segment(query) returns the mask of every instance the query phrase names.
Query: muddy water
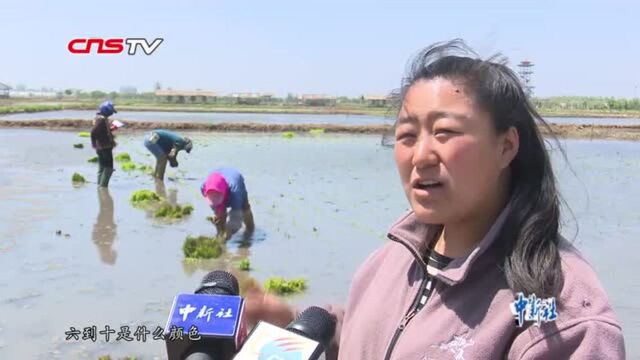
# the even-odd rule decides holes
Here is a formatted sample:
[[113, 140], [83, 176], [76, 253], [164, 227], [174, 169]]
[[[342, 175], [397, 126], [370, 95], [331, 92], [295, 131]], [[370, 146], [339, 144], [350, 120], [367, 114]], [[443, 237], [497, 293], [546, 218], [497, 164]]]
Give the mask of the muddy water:
[[[380, 125], [389, 123], [389, 119], [381, 116], [361, 115], [317, 114], [278, 114], [256, 113], [225, 113], [203, 112], [125, 111], [121, 111], [114, 117], [121, 120], [165, 122], [216, 123], [228, 122], [235, 123], [301, 124], [331, 124], [354, 125]], [[0, 120], [28, 120], [51, 119], [91, 119], [94, 115], [94, 111], [78, 110], [64, 110], [33, 113], [12, 114], [0, 116]], [[640, 118], [602, 118], [550, 117], [546, 119], [549, 123], [585, 125], [591, 124], [604, 125], [640, 125]]]
[[[164, 343], [157, 341], [113, 341], [106, 343], [102, 334], [97, 342], [65, 339], [65, 331], [97, 325], [97, 330], [129, 326], [132, 334], [139, 325], [151, 330], [163, 325], [176, 292], [192, 292], [208, 269], [218, 268], [232, 270], [239, 258], [249, 256], [254, 270], [250, 274], [261, 282], [270, 276], [303, 277], [310, 279], [308, 293], [288, 300], [300, 306], [318, 303], [344, 302], [351, 274], [370, 252], [383, 243], [386, 229], [406, 208], [389, 149], [380, 149], [378, 136], [297, 136], [288, 140], [277, 134], [191, 134], [196, 143], [191, 154], [179, 154], [180, 170], [168, 169], [164, 190], [146, 176], [117, 169], [108, 192], [99, 192], [93, 184], [73, 188], [69, 179], [75, 171], [94, 181], [96, 165], [85, 162], [93, 153], [86, 138], [77, 138], [76, 133], [12, 129], [0, 131], [0, 252], [0, 358], [41, 359], [93, 358], [108, 353], [115, 357], [129, 355], [164, 358]], [[561, 186], [579, 225], [579, 234], [575, 236], [576, 222], [567, 216], [567, 236], [576, 242], [597, 270], [624, 326], [629, 357], [640, 356], [640, 309], [633, 297], [638, 295], [639, 274], [631, 270], [640, 237], [637, 175], [640, 171], [640, 144], [629, 142], [566, 141], [571, 170], [555, 154]], [[244, 173], [258, 228], [252, 239], [244, 240], [241, 233], [233, 238], [223, 258], [203, 264], [183, 263], [181, 248], [186, 235], [211, 235], [215, 229], [204, 218], [211, 213], [199, 195], [199, 184], [210, 169], [222, 165], [234, 165]], [[134, 190], [143, 188], [164, 192], [176, 203], [195, 205], [194, 213], [182, 222], [161, 223], [144, 210], [133, 208], [127, 199]], [[153, 164], [142, 145], [142, 132], [119, 137], [117, 152], [129, 152], [135, 162]], [[85, 149], [73, 149], [72, 143], [85, 143]], [[243, 281], [248, 275], [235, 272]]]
[[[236, 123], [258, 123], [281, 124], [323, 124], [378, 125], [384, 124], [386, 120], [382, 117], [365, 115], [320, 114], [279, 114], [257, 113], [231, 113], [197, 112], [127, 111], [120, 111], [113, 117], [122, 120], [141, 121], [215, 123], [229, 122]], [[90, 119], [94, 117], [95, 111], [71, 110], [34, 113], [13, 114], [0, 116], [1, 120], [27, 120], [50, 119]]]

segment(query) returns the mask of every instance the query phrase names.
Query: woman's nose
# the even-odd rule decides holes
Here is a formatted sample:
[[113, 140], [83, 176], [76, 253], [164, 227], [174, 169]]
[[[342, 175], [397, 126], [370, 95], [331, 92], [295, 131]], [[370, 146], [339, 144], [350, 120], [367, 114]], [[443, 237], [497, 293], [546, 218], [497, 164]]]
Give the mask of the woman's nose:
[[424, 135], [419, 138], [415, 145], [413, 157], [413, 165], [418, 168], [433, 166], [437, 165], [439, 163], [439, 159], [437, 155], [433, 146], [433, 140], [429, 135]]

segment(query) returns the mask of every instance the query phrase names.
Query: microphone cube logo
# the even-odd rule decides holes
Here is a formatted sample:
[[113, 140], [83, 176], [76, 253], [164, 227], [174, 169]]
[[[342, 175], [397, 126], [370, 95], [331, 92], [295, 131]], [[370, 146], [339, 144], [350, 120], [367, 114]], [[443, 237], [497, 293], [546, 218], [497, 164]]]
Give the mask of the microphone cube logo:
[[321, 347], [319, 343], [303, 336], [278, 327], [274, 325], [261, 321], [253, 330], [234, 359], [235, 360], [304, 360], [314, 358], [313, 355], [318, 353]]
[[140, 48], [147, 56], [153, 54], [164, 40], [163, 38], [157, 38], [150, 42], [143, 38], [111, 38], [107, 39], [99, 38], [77, 38], [71, 40], [67, 45], [68, 51], [73, 54], [90, 54], [95, 50], [95, 54], [121, 54], [127, 45], [127, 55], [136, 55]]
[[303, 344], [295, 339], [287, 338], [280, 338], [271, 341], [263, 345], [259, 353], [258, 360], [304, 360], [302, 352]]

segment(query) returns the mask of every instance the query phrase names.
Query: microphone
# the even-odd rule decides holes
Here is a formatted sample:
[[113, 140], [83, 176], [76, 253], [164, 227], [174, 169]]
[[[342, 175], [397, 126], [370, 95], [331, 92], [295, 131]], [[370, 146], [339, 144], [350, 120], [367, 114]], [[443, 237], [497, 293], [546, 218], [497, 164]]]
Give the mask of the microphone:
[[178, 294], [175, 298], [164, 331], [168, 360], [231, 360], [247, 335], [244, 319], [244, 301], [239, 295], [239, 287], [237, 279], [231, 274], [224, 271], [217, 270], [209, 273], [203, 279], [195, 294]]
[[300, 313], [297, 318], [284, 329], [275, 326], [266, 322], [260, 321], [252, 331], [234, 360], [287, 360], [291, 359], [304, 360], [317, 360], [327, 347], [334, 335], [336, 324], [336, 318], [323, 308], [312, 306]]

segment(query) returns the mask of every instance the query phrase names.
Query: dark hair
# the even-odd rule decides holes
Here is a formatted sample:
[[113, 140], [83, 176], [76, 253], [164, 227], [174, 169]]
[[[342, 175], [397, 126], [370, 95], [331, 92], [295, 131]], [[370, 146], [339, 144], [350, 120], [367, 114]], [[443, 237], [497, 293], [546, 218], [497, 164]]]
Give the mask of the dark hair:
[[517, 75], [506, 66], [506, 58], [497, 55], [485, 60], [480, 59], [462, 40], [457, 39], [449, 42], [435, 44], [420, 52], [410, 65], [400, 89], [392, 94], [394, 108], [397, 112], [409, 88], [417, 81], [438, 78], [444, 78], [461, 84], [468, 95], [473, 98], [478, 107], [491, 114], [496, 132], [503, 133], [512, 127], [518, 130], [520, 142], [518, 152], [510, 164], [511, 180], [509, 199], [511, 208], [495, 244], [503, 260], [503, 271], [510, 288], [515, 292], [534, 293], [540, 297], [556, 296], [562, 287], [563, 281], [559, 252], [560, 200], [552, 167], [539, 126], [543, 126], [552, 137], [552, 130], [530, 103]]

